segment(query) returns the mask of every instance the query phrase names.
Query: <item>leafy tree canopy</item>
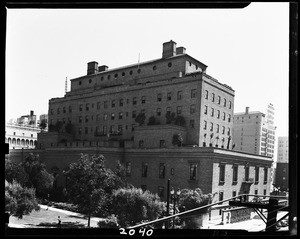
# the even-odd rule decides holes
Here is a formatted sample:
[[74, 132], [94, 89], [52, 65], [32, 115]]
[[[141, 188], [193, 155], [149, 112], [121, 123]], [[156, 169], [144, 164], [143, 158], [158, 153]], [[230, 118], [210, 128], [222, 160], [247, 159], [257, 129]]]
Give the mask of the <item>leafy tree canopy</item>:
[[141, 126], [144, 125], [146, 118], [145, 113], [140, 113], [136, 116], [135, 121], [136, 122]]
[[12, 183], [5, 181], [5, 211], [10, 213], [9, 214], [17, 217], [22, 220], [23, 215], [27, 215], [29, 214], [34, 210], [38, 211], [40, 208], [38, 204], [37, 200], [35, 196], [35, 191], [33, 188], [29, 188], [23, 187], [18, 183], [17, 183], [14, 179]]
[[5, 178], [8, 182], [12, 183], [14, 179], [15, 180], [21, 184], [24, 185], [28, 180], [28, 176], [24, 170], [24, 168], [20, 166], [20, 165], [13, 162], [9, 159], [5, 159]]
[[160, 201], [160, 199], [157, 194], [153, 194], [148, 191], [142, 191], [142, 189], [132, 187], [130, 188], [121, 188], [113, 192], [111, 199], [110, 213], [116, 215], [118, 219], [119, 224], [123, 227], [135, 225], [143, 221], [148, 220], [154, 220], [161, 216], [165, 210], [165, 203]]

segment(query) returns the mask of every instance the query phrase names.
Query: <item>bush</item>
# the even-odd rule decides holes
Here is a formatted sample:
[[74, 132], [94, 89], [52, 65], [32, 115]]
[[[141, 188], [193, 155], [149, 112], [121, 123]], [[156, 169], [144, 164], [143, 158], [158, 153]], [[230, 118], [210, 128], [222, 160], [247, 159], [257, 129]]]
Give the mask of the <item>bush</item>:
[[110, 216], [109, 216], [103, 220], [100, 220], [98, 223], [98, 227], [101, 228], [119, 228], [118, 220], [116, 216], [114, 214]]
[[75, 212], [79, 212], [77, 206], [74, 205], [69, 203], [57, 202], [51, 202], [52, 206], [56, 208], [65, 210]]

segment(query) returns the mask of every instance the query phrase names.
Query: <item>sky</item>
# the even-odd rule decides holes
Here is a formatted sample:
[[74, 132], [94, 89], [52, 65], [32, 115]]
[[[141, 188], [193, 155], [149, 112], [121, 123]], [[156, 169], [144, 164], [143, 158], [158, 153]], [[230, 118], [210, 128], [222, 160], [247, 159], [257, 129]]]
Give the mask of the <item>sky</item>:
[[111, 69], [137, 63], [140, 57], [140, 62], [161, 58], [163, 43], [172, 40], [177, 43], [177, 47], [182, 46], [186, 48], [186, 53], [208, 66], [206, 73], [219, 81], [232, 87], [235, 91], [234, 112], [244, 112], [246, 107], [250, 107], [250, 111], [260, 111], [266, 113], [268, 103], [272, 103], [275, 108], [275, 114], [276, 136], [288, 136], [289, 42], [289, 3], [269, 2], [271, 3], [252, 3], [244, 9], [11, 9], [7, 9], [5, 104], [5, 110], [6, 120], [29, 114], [32, 109], [36, 115], [48, 114], [48, 105], [49, 99], [64, 96], [66, 77], [68, 81], [68, 92], [70, 88], [70, 79], [86, 75], [88, 62], [96, 61], [101, 65], [106, 65]]

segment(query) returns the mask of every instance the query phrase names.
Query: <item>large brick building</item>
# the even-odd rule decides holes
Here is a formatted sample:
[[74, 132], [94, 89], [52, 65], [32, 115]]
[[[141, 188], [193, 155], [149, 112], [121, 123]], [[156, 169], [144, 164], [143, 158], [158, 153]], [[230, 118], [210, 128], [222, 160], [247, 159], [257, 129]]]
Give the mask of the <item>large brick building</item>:
[[[232, 151], [232, 135], [234, 100], [234, 90], [230, 87], [209, 76], [206, 72], [207, 66], [185, 53], [185, 48], [181, 47], [177, 48], [175, 42], [171, 41], [163, 44], [163, 50], [162, 57], [155, 60], [109, 70], [105, 65], [98, 66], [98, 62], [89, 62], [86, 75], [71, 80], [71, 91], [61, 98], [53, 98], [49, 100], [49, 132], [40, 133], [38, 137], [38, 152], [49, 168], [56, 166], [62, 170], [80, 157], [80, 153], [96, 154], [100, 153], [105, 156], [107, 166], [113, 168], [118, 160], [126, 167], [128, 182], [134, 185], [158, 194], [165, 200], [167, 193], [167, 179], [171, 179], [171, 186], [175, 188], [201, 188], [204, 193], [217, 193], [216, 201], [242, 193], [270, 194], [270, 168], [273, 161], [270, 157]], [[144, 113], [146, 117], [145, 124], [136, 123], [136, 118], [140, 113]], [[17, 152], [12, 152], [11, 157], [20, 157]], [[175, 135], [180, 140], [180, 144], [174, 143]], [[60, 129], [53, 129], [53, 125], [61, 125]], [[174, 113], [173, 120], [165, 117]], [[60, 180], [64, 183], [65, 178], [61, 175]]]
[[289, 167], [289, 158], [288, 156], [289, 154], [288, 137], [278, 137], [278, 142], [277, 161], [276, 167], [275, 182], [275, 187], [280, 188], [281, 191], [287, 191], [289, 187], [289, 173], [288, 175]]
[[[175, 42], [171, 41], [163, 44], [162, 58], [150, 61], [109, 70], [105, 65], [98, 66], [98, 62], [88, 62], [87, 74], [71, 80], [71, 91], [61, 98], [52, 98], [49, 102], [49, 124], [53, 125], [60, 121], [64, 125], [71, 123], [74, 127], [74, 138], [70, 141], [92, 141], [96, 142], [108, 140], [133, 141], [132, 145], [136, 147], [140, 146], [147, 147], [172, 147], [171, 140], [174, 133], [173, 126], [167, 123], [166, 117], [167, 112], [174, 112], [176, 117], [182, 115], [186, 124], [179, 130], [184, 136], [184, 144], [202, 146], [212, 145], [216, 147], [231, 148], [232, 120], [233, 115], [234, 89], [220, 82], [206, 74], [206, 65], [185, 53], [185, 48], [176, 46]], [[145, 113], [146, 119], [145, 126], [151, 116], [155, 117], [155, 122], [165, 126], [159, 128], [158, 132], [154, 127], [152, 133], [150, 127], [137, 137], [136, 130], [138, 125], [134, 119], [140, 112]], [[50, 142], [44, 139], [44, 146], [55, 145], [59, 142]], [[160, 131], [160, 138], [156, 135]]]

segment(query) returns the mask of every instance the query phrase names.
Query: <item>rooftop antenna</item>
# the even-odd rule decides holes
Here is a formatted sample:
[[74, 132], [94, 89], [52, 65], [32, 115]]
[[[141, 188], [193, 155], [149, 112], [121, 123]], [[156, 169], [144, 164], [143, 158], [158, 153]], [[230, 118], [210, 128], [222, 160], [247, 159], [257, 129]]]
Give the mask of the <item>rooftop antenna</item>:
[[66, 76], [65, 85], [65, 93], [67, 93], [67, 78]]

